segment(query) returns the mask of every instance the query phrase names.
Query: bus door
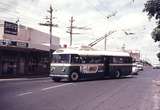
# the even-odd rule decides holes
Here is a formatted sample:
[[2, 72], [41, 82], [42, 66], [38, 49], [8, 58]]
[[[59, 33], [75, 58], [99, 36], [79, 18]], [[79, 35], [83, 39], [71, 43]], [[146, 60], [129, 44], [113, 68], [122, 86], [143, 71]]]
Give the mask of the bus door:
[[107, 76], [109, 75], [109, 58], [110, 57], [106, 56], [104, 58], [104, 75]]

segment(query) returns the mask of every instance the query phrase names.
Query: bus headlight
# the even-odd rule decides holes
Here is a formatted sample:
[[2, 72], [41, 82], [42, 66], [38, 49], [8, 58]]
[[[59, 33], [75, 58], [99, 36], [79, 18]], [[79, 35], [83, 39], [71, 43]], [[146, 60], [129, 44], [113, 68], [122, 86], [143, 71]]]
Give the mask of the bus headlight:
[[51, 66], [50, 72], [54, 72], [55, 68], [54, 65], [52, 68]]

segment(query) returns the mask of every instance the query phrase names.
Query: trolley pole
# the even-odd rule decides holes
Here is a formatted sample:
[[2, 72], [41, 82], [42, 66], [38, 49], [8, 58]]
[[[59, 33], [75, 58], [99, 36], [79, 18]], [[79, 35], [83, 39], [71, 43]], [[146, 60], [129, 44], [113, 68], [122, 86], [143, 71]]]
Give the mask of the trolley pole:
[[107, 35], [105, 33], [104, 45], [104, 49], [106, 52], [106, 45], [107, 39]]

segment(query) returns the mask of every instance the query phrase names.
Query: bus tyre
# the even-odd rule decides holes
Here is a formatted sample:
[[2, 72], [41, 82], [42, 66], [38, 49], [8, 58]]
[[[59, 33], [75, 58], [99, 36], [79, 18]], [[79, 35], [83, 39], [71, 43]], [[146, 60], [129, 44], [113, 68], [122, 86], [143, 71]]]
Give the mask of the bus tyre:
[[114, 78], [118, 79], [122, 76], [121, 75], [120, 71], [116, 70], [118, 71], [115, 71], [115, 75]]
[[74, 81], [74, 82], [79, 80], [79, 74], [76, 72], [74, 72], [70, 74], [70, 81]]

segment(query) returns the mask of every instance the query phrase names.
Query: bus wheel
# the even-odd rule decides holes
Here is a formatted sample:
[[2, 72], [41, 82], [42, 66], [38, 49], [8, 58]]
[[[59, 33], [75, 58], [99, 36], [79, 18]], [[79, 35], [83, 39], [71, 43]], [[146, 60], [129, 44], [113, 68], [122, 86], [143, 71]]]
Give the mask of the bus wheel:
[[118, 71], [115, 71], [115, 78], [118, 79], [122, 76], [121, 75], [120, 71], [116, 70]]
[[79, 79], [79, 74], [76, 72], [74, 72], [70, 74], [70, 81], [78, 81]]

